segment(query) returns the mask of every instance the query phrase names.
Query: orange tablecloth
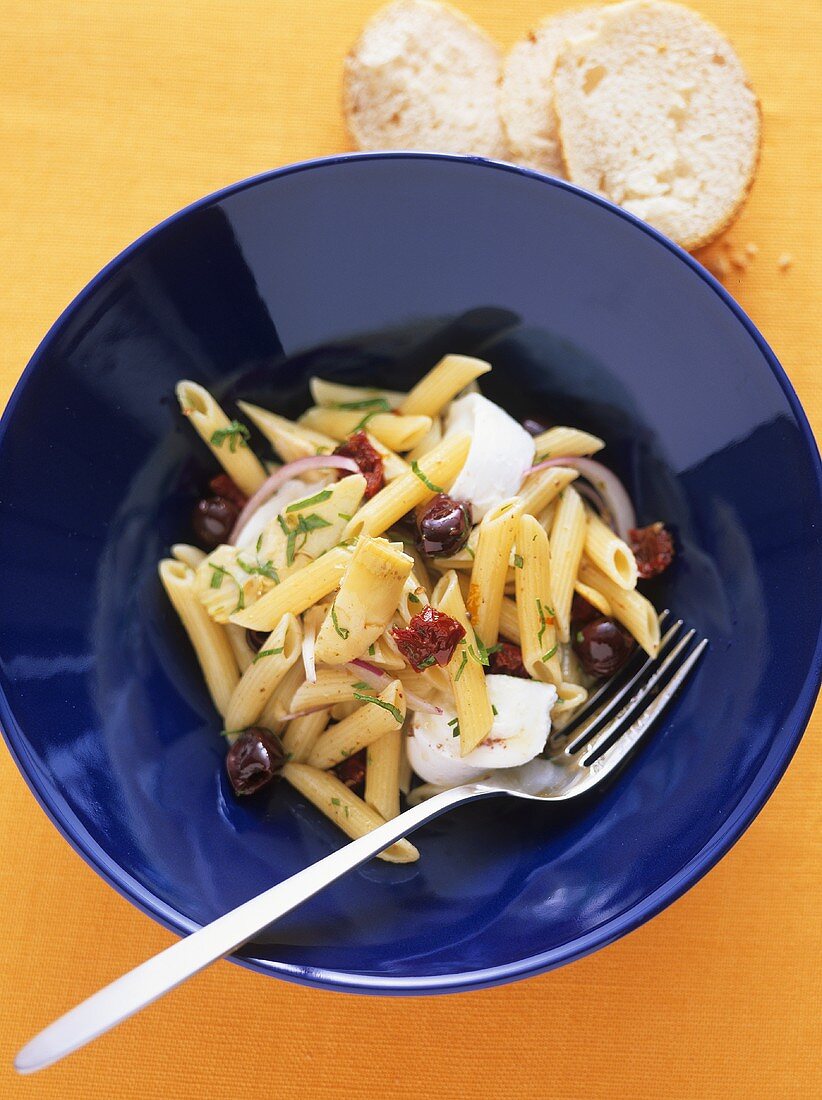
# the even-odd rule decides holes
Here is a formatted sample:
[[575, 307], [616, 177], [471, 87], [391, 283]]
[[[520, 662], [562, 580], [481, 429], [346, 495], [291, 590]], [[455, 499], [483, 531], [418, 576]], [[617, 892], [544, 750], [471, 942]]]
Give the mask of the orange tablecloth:
[[[819, 1052], [822, 966], [820, 903], [822, 757], [819, 712], [778, 792], [740, 843], [702, 883], [650, 924], [609, 949], [561, 971], [492, 991], [426, 1000], [377, 999], [327, 994], [276, 982], [222, 963], [100, 1042], [37, 1078], [16, 1081], [10, 1067], [13, 1053], [33, 1032], [88, 993], [172, 941], [172, 937], [102, 883], [50, 826], [4, 751], [0, 751], [0, 1095], [72, 1100], [397, 1097], [594, 1098], [815, 1097], [822, 1095]], [[108, 259], [158, 220], [206, 192], [270, 167], [348, 148], [338, 104], [341, 59], [377, 0], [3, 0], [0, 52], [0, 272], [0, 404], [4, 401], [43, 333], [67, 302]], [[822, 419], [820, 356], [822, 104], [819, 65], [822, 7], [807, 0], [698, 0], [697, 5], [734, 39], [764, 104], [765, 143], [761, 169], [745, 214], [730, 235], [739, 248], [752, 241], [759, 249], [747, 270], [732, 269], [725, 281], [777, 351], [817, 427]], [[555, 0], [460, 0], [463, 7], [507, 46], [559, 3]], [[785, 271], [777, 265], [783, 253], [794, 259]]]

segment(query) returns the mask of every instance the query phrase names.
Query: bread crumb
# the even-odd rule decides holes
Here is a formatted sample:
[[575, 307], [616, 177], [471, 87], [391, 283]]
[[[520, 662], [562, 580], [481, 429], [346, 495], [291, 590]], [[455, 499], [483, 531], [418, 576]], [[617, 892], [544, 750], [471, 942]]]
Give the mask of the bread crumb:
[[793, 263], [793, 258], [791, 254], [786, 252], [781, 254], [777, 262], [778, 268], [784, 271], [791, 267]]
[[753, 257], [757, 255], [759, 251], [758, 245], [754, 242], [748, 242], [745, 247], [745, 250], [748, 256]]

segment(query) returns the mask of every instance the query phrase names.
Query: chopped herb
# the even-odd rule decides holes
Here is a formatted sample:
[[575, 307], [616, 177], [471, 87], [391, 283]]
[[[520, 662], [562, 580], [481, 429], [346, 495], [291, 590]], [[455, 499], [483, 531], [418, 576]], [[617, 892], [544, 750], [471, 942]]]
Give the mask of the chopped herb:
[[260, 650], [254, 658], [252, 663], [255, 664], [260, 660], [266, 657], [279, 654], [283, 652], [283, 647], [275, 648], [274, 649]]
[[358, 681], [352, 685], [353, 689], [358, 690], [368, 690], [370, 687], [370, 685], [363, 681]]
[[287, 536], [291, 533], [291, 529], [285, 520], [282, 514], [278, 514], [277, 521], [283, 533]]
[[245, 609], [245, 601], [243, 588], [239, 586], [238, 595], [238, 600], [233, 612], [232, 613]]
[[229, 442], [229, 448], [232, 453], [236, 451], [238, 445], [247, 447], [250, 436], [250, 432], [248, 428], [236, 420], [232, 420], [226, 428], [219, 429], [214, 431], [210, 439], [211, 444], [220, 448], [227, 438]]
[[452, 737], [460, 737], [460, 729], [459, 722], [457, 717], [456, 717], [448, 722], [448, 726], [452, 728]]
[[210, 587], [214, 589], [221, 587], [222, 581], [224, 576], [232, 576], [227, 570], [220, 566], [209, 562], [209, 567], [214, 571], [211, 580]]
[[244, 571], [250, 575], [260, 575], [272, 580], [275, 584], [279, 584], [280, 580], [277, 572], [270, 560], [260, 564], [259, 562], [255, 565], [247, 565], [238, 557], [237, 562]]
[[540, 598], [536, 598], [536, 603], [541, 625], [538, 635], [538, 645], [541, 646], [543, 636], [548, 625]]
[[338, 622], [335, 604], [332, 604], [331, 611], [331, 617], [332, 623], [337, 634], [344, 640], [348, 639], [350, 632], [347, 628], [341, 628]]
[[421, 661], [420, 661], [418, 665], [418, 669], [421, 670], [430, 667], [436, 663], [436, 658], [434, 654], [430, 654]]
[[339, 512], [337, 516], [345, 521], [348, 521], [352, 519], [352, 515], [340, 512]]
[[544, 654], [541, 658], [542, 662], [546, 662], [552, 658], [557, 652], [558, 647], [556, 644]]
[[335, 402], [330, 407], [341, 410], [355, 411], [359, 410], [374, 409], [375, 411], [390, 412], [390, 405], [388, 401], [385, 397], [373, 397], [375, 398], [365, 399], [347, 402]]
[[581, 630], [576, 632], [575, 639], [578, 644], [583, 644], [584, 640], [583, 632]]
[[477, 648], [477, 654], [475, 655], [472, 650], [472, 647], [469, 646], [469, 651], [474, 658], [480, 664], [485, 666], [489, 665], [489, 652], [482, 641], [476, 633], [474, 635]]
[[261, 532], [258, 538], [256, 545], [256, 551], [259, 555], [262, 545], [263, 539], [263, 533]]
[[331, 801], [332, 805], [339, 806], [342, 804], [340, 798], [335, 796], [331, 798]]
[[442, 493], [444, 490], [429, 480], [421, 469], [417, 461], [413, 460], [411, 464], [412, 471], [419, 480], [431, 491], [435, 493]]
[[538, 457], [535, 464], [544, 461], [550, 457], [551, 453], [552, 452], [548, 451]]
[[370, 421], [372, 419], [376, 416], [388, 410], [379, 408], [368, 412], [355, 426], [351, 434], [355, 434], [364, 429]]
[[378, 698], [372, 696], [364, 695], [355, 691], [354, 696], [357, 700], [368, 703], [372, 703], [391, 713], [395, 720], [401, 725], [404, 721], [402, 713], [396, 706]]
[[375, 645], [373, 642], [368, 648], [368, 652], [370, 656], [374, 656], [376, 652]]
[[522, 569], [524, 564], [524, 560], [522, 556], [518, 554], [514, 555], [514, 564], [515, 568]]
[[487, 648], [487, 653], [489, 656], [493, 654], [502, 650], [502, 643], [498, 643], [490, 647]]
[[225, 737], [237, 735], [245, 732], [245, 729], [224, 729], [220, 731], [220, 735]]
[[415, 593], [410, 593], [408, 597], [409, 602], [416, 604], [420, 604], [421, 600], [419, 598]]
[[462, 655], [462, 660], [458, 670], [455, 676], [454, 682], [458, 682], [462, 674], [467, 663], [468, 656], [464, 648], [463, 650]]
[[[299, 515], [296, 524], [292, 529], [281, 514], [277, 518], [281, 529], [287, 537], [286, 554], [287, 565], [293, 564], [296, 552], [303, 548], [310, 532], [331, 526], [329, 522], [314, 512], [306, 516]], [[297, 547], [297, 539], [299, 535], [303, 535], [302, 542]]]
[[465, 549], [473, 561], [475, 558], [475, 552], [470, 546], [466, 545]]
[[332, 494], [331, 491], [326, 489], [321, 491], [309, 498], [302, 499], [291, 504], [286, 507], [285, 512], [289, 513], [302, 510], [306, 506], [320, 503], [330, 498]]
[[495, 717], [498, 716], [498, 711], [496, 707], [492, 704], [492, 712]]
[[346, 818], [350, 817], [349, 816], [349, 807], [346, 803], [343, 807]]

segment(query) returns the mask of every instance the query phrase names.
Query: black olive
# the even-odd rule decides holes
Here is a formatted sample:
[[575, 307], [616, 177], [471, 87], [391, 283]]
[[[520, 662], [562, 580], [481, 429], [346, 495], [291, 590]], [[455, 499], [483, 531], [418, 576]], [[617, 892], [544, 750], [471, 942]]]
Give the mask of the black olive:
[[280, 772], [286, 760], [286, 755], [279, 737], [271, 730], [261, 727], [250, 727], [241, 733], [237, 740], [230, 746], [226, 759], [226, 768], [235, 793], [239, 795], [251, 795], [274, 779]]
[[467, 502], [455, 500], [445, 494], [438, 494], [417, 517], [417, 527], [420, 546], [423, 552], [429, 555], [438, 555], [449, 556], [460, 550], [467, 542], [471, 528], [471, 507]]
[[598, 617], [579, 628], [574, 635], [573, 648], [586, 672], [595, 677], [608, 677], [614, 675], [626, 662], [637, 645], [627, 630], [614, 620], [606, 617]]
[[549, 429], [550, 426], [538, 420], [528, 418], [522, 421], [522, 427], [531, 435], [535, 437], [540, 435]]
[[219, 545], [227, 542], [239, 514], [239, 509], [233, 501], [221, 496], [213, 496], [199, 500], [192, 515], [192, 526], [197, 540], [203, 548], [214, 549]]
[[259, 652], [266, 640], [269, 632], [250, 629], [246, 629], [246, 642], [250, 650], [255, 653]]

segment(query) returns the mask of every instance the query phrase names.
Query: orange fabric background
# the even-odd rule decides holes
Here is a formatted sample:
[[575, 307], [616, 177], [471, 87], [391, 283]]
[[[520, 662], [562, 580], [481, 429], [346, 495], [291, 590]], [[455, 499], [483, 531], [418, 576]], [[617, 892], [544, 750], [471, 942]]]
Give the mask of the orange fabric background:
[[[702, 883], [650, 924], [609, 949], [561, 971], [492, 991], [435, 999], [371, 999], [305, 990], [221, 964], [90, 1048], [34, 1079], [14, 1079], [10, 1059], [30, 1035], [85, 995], [172, 941], [172, 937], [109, 889], [67, 846], [40, 811], [5, 751], [0, 751], [0, 1096], [51, 1098], [305, 1098], [490, 1096], [571, 1098], [816, 1097], [822, 1095], [820, 1062], [822, 761], [819, 713], [778, 792], [732, 853]], [[4, 401], [39, 339], [65, 304], [110, 257], [160, 219], [206, 192], [272, 166], [348, 148], [338, 105], [341, 59], [377, 0], [116, 0], [3, 0], [0, 72], [0, 271], [0, 404]], [[726, 283], [772, 343], [818, 428], [822, 414], [820, 355], [822, 105], [818, 50], [822, 35], [822, 7], [807, 0], [699, 0], [697, 6], [733, 37], [764, 103], [765, 143], [761, 169], [746, 211], [730, 235], [738, 247], [752, 241], [760, 250], [746, 271], [732, 269]], [[555, 0], [461, 0], [462, 7], [507, 46], [558, 4]], [[777, 266], [783, 252], [794, 258], [787, 271]]]

